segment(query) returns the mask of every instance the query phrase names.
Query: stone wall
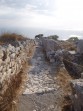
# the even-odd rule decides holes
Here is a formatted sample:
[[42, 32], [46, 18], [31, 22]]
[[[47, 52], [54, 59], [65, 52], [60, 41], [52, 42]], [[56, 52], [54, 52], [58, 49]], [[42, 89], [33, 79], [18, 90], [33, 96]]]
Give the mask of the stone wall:
[[25, 69], [28, 59], [27, 59], [29, 55], [30, 50], [34, 48], [32, 48], [34, 45], [34, 41], [29, 39], [28, 40], [19, 42], [14, 46], [10, 44], [6, 45], [8, 44], [0, 46], [0, 111], [8, 111], [12, 108], [11, 104], [13, 100], [13, 98], [14, 100], [17, 94], [16, 93], [16, 89], [18, 89], [19, 88], [22, 81], [22, 78], [23, 72]]

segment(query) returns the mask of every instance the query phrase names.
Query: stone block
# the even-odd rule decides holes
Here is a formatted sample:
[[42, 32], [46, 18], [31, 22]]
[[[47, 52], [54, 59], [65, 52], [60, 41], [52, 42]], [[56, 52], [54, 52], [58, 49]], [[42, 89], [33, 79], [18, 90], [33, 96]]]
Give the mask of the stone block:
[[3, 66], [0, 66], [0, 73], [3, 69]]
[[74, 110], [75, 111], [82, 111], [83, 109], [83, 79], [75, 79], [77, 80], [72, 80], [71, 82], [72, 94], [71, 98], [72, 96], [71, 100], [72, 98], [72, 102]]
[[11, 62], [12, 67], [16, 64], [14, 63], [16, 62], [12, 61]]
[[16, 55], [15, 53], [12, 53], [10, 56], [11, 59], [15, 59]]
[[6, 59], [6, 63], [10, 63], [11, 61], [10, 56], [9, 55]]
[[2, 70], [3, 72], [7, 71], [7, 67], [5, 65]]
[[7, 70], [7, 73], [10, 77], [12, 69], [9, 68], [9, 70]]
[[3, 55], [4, 57], [3, 51], [4, 50], [0, 49], [0, 59], [2, 59]]
[[15, 47], [10, 44], [8, 46], [8, 50], [11, 52], [15, 52]]
[[0, 67], [2, 63], [3, 62], [1, 58], [0, 60]]

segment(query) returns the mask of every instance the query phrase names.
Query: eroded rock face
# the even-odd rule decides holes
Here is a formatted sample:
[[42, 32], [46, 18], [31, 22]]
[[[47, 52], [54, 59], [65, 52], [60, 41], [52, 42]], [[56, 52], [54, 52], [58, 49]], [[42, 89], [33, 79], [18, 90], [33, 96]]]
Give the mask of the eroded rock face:
[[[76, 78], [80, 78], [81, 76], [81, 72], [82, 74], [83, 68], [80, 66], [83, 64], [82, 59], [83, 59], [83, 55], [80, 53], [82, 52], [81, 49], [82, 51], [82, 42], [83, 41], [79, 41], [77, 46], [78, 46], [81, 52], [79, 52], [79, 53], [74, 51], [72, 54], [72, 52], [61, 48], [61, 47], [58, 41], [57, 41], [50, 39], [41, 37], [43, 38], [39, 39], [40, 43], [40, 45], [44, 46], [43, 47], [44, 52], [45, 50], [45, 54], [50, 63], [55, 63], [58, 70], [58, 67], [59, 69], [62, 63], [66, 66], [65, 67], [71, 76], [76, 76]], [[81, 42], [81, 44], [79, 43]]]
[[81, 57], [81, 55], [80, 58], [78, 57], [79, 55], [75, 54], [71, 54], [70, 52], [66, 51], [64, 51], [63, 54], [63, 62], [67, 71], [68, 71], [70, 75], [75, 77], [76, 78], [80, 78], [81, 76], [82, 71], [83, 72], [82, 64], [80, 63], [83, 61], [80, 61]]
[[41, 41], [42, 41], [42, 45], [47, 57], [50, 62], [55, 62], [55, 58], [54, 58], [56, 51], [61, 49], [61, 48], [57, 41], [56, 41], [52, 39], [47, 39], [49, 38], [45, 39], [47, 38], [42, 38]]
[[58, 42], [52, 39], [44, 39], [42, 42], [44, 47], [47, 52], [51, 51], [55, 51], [61, 48], [58, 43]]
[[77, 53], [82, 54], [83, 54], [83, 40], [79, 40], [76, 44], [77, 44]]
[[71, 81], [72, 93], [71, 98], [73, 106], [74, 111], [83, 111], [83, 79], [75, 79], [77, 80], [73, 80]]

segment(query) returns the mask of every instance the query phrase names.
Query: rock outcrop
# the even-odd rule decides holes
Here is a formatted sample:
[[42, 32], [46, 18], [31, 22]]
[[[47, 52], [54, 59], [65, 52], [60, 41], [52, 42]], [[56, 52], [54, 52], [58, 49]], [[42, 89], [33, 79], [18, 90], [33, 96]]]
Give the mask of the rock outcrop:
[[50, 39], [42, 38], [41, 39], [42, 42], [41, 43], [45, 52], [46, 56], [48, 59], [52, 64], [55, 63], [56, 71], [59, 67], [60, 70], [60, 65], [63, 63], [66, 69], [69, 73], [75, 80], [72, 80], [71, 83], [72, 93], [71, 95], [72, 105], [70, 109], [72, 110], [70, 111], [83, 111], [83, 79], [76, 79], [79, 78], [83, 78], [83, 65], [82, 67], [83, 63], [83, 50], [82, 52], [83, 46], [83, 42], [82, 40], [78, 41], [77, 46], [77, 52], [73, 54], [67, 50], [62, 50], [62, 49], [58, 42]]
[[47, 38], [42, 38], [42, 45], [44, 50], [46, 54], [47, 59], [51, 62], [55, 62], [55, 55], [56, 51], [61, 49], [61, 48], [57, 41], [56, 41], [52, 39], [47, 39], [49, 38], [45, 39]]
[[82, 40], [78, 40], [76, 44], [77, 46], [77, 53], [82, 54], [83, 54], [83, 38]]
[[71, 101], [72, 99], [72, 106], [73, 106], [72, 110], [77, 111], [83, 111], [83, 79], [75, 79], [77, 80], [72, 80], [70, 84], [71, 84], [72, 90]]

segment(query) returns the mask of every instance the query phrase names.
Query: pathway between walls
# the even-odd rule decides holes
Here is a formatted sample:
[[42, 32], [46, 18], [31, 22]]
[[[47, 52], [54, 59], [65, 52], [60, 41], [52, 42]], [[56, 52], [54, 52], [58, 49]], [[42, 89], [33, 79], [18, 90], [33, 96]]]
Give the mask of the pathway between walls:
[[51, 64], [47, 61], [46, 60], [45, 55], [44, 53], [41, 45], [37, 45], [35, 49], [34, 55], [33, 56], [29, 62], [30, 62], [31, 66], [29, 70], [27, 75], [29, 79], [27, 80], [26, 84], [26, 88], [24, 92], [20, 98], [19, 101], [18, 107], [18, 111], [61, 111], [60, 103], [61, 103], [63, 95], [64, 95], [64, 91], [63, 90], [60, 86], [61, 85], [57, 84], [56, 69], [55, 64]]

